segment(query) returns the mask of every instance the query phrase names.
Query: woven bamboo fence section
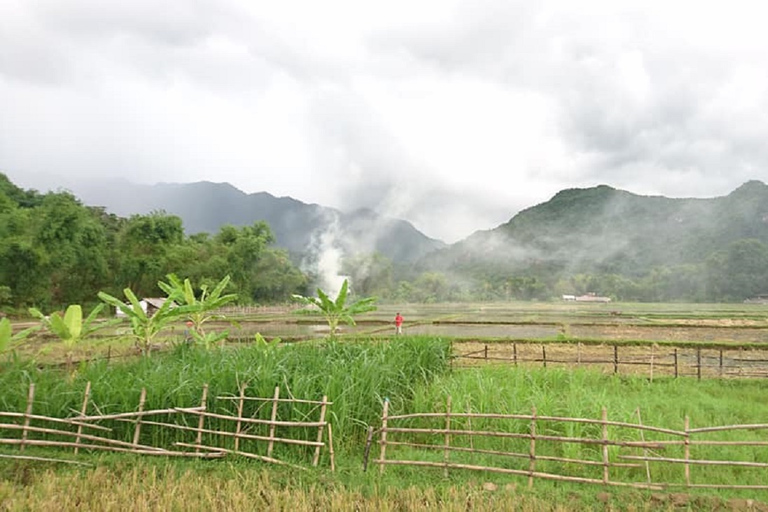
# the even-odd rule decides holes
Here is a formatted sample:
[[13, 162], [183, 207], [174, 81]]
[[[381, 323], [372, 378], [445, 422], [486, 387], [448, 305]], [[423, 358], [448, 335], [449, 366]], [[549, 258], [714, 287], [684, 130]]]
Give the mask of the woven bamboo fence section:
[[[280, 388], [276, 387], [273, 397], [247, 397], [245, 384], [240, 389], [238, 395], [209, 398], [207, 385], [203, 387], [199, 405], [145, 410], [147, 391], [143, 388], [135, 411], [107, 414], [88, 414], [89, 409], [99, 409], [91, 400], [91, 383], [87, 382], [81, 408], [75, 415], [65, 418], [34, 414], [35, 384], [30, 384], [24, 412], [0, 412], [0, 446], [18, 447], [18, 454], [4, 453], [1, 457], [70, 463], [80, 463], [70, 460], [24, 455], [26, 447], [40, 447], [72, 451], [75, 455], [82, 451], [102, 451], [161, 456], [215, 459], [233, 455], [275, 464], [303, 467], [280, 459], [274, 453], [277, 445], [299, 447], [309, 455], [312, 466], [318, 466], [322, 451], [328, 451], [331, 470], [335, 469], [331, 424], [327, 421], [328, 409], [332, 404], [325, 395], [318, 401], [280, 396]], [[308, 408], [301, 421], [281, 419], [279, 412], [282, 406], [288, 411], [300, 405]], [[208, 410], [211, 403], [235, 401], [237, 414]], [[266, 409], [270, 419], [262, 418]], [[126, 429], [125, 422], [133, 425]]]
[[[371, 445], [378, 434], [379, 456], [372, 461], [383, 474], [387, 465], [442, 469], [446, 476], [451, 469], [504, 474], [525, 478], [529, 487], [538, 479], [610, 486], [663, 490], [673, 488], [706, 488], [768, 490], [768, 424], [733, 425], [691, 428], [689, 417], [685, 418], [682, 431], [643, 424], [639, 408], [633, 413], [632, 421], [609, 421], [607, 409], [603, 408], [599, 419], [547, 416], [538, 414], [535, 407], [527, 414], [503, 414], [456, 411], [448, 397], [444, 412], [392, 415], [389, 411], [389, 401], [385, 399], [379, 430], [370, 429], [364, 454], [364, 471], [368, 466]], [[718, 481], [720, 469], [727, 466], [740, 469], [740, 484]]]
[[640, 375], [647, 376], [651, 381], [655, 377], [672, 376], [676, 378], [683, 376], [701, 378], [768, 378], [768, 350], [756, 349], [745, 349], [736, 347], [732, 349], [660, 347], [652, 344], [639, 346], [607, 344], [594, 345], [559, 343], [509, 343], [481, 344], [478, 349], [455, 355], [455, 359], [466, 364], [487, 363], [518, 365], [532, 365], [542, 367], [588, 367], [602, 370], [606, 373]]

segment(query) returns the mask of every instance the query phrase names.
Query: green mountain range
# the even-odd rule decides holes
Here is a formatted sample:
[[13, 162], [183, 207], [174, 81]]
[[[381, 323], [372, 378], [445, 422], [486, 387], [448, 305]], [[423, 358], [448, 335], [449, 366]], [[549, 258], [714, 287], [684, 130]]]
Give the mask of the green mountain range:
[[407, 221], [384, 217], [370, 210], [359, 210], [348, 213], [315, 204], [308, 204], [289, 197], [276, 197], [266, 192], [247, 194], [227, 183], [200, 182], [184, 184], [139, 185], [127, 182], [110, 182], [74, 184], [69, 188], [86, 204], [105, 207], [110, 212], [122, 216], [148, 213], [161, 210], [180, 217], [188, 234], [203, 232], [214, 233], [223, 225], [245, 226], [259, 220], [267, 221], [274, 233], [277, 246], [284, 248], [299, 259], [332, 246], [349, 254], [378, 252], [397, 263], [411, 263], [429, 252], [446, 246], [443, 242], [426, 236]]
[[[434, 253], [418, 264], [421, 268], [450, 272], [463, 277], [492, 280], [511, 274], [533, 276], [549, 282], [580, 274], [621, 276], [634, 279], [673, 269], [679, 274], [682, 268], [703, 275], [700, 287], [713, 286], [717, 269], [727, 267], [731, 275], [719, 278], [733, 284], [741, 278], [750, 282], [743, 287], [745, 297], [760, 291], [768, 294], [768, 186], [760, 181], [749, 181], [726, 196], [702, 199], [643, 196], [603, 185], [591, 188], [563, 190], [546, 202], [521, 211], [506, 223], [487, 231], [479, 231], [462, 241]], [[737, 276], [739, 270], [728, 266], [739, 267], [750, 272], [749, 276]]]

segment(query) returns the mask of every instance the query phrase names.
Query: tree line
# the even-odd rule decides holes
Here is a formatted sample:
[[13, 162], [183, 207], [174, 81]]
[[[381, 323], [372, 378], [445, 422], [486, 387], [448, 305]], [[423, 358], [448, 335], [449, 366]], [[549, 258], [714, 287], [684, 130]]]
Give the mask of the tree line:
[[224, 226], [215, 234], [185, 235], [180, 218], [161, 211], [124, 218], [108, 213], [102, 208], [85, 206], [69, 192], [39, 192], [20, 189], [0, 173], [0, 308], [17, 310], [32, 306], [46, 310], [71, 304], [96, 304], [99, 291], [118, 296], [128, 287], [141, 297], [159, 296], [158, 284], [167, 274], [175, 273], [202, 285], [213, 286], [226, 275], [230, 275], [229, 292], [237, 294], [244, 303], [287, 301], [292, 294], [306, 292], [308, 279], [290, 259], [286, 251], [273, 247], [274, 237], [268, 225], [261, 221], [245, 227]]

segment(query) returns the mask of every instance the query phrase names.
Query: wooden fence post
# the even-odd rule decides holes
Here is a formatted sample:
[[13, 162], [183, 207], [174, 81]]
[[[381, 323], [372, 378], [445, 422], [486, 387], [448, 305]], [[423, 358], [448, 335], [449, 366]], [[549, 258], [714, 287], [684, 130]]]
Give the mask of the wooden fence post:
[[[89, 401], [91, 389], [91, 381], [88, 381], [85, 389], [83, 403], [81, 407], [80, 416], [85, 416], [87, 412], [87, 408]], [[78, 425], [77, 434], [75, 442], [74, 454], [78, 454], [80, 441], [82, 433], [83, 425]]]
[[272, 406], [269, 433], [270, 440], [268, 445], [267, 456], [271, 457], [273, 449], [274, 444], [274, 440], [276, 428], [275, 422], [276, 420], [279, 401], [280, 391], [280, 386], [275, 387], [273, 402]]
[[[202, 444], [202, 438], [205, 419], [205, 415], [201, 413], [199, 417], [198, 426], [196, 440], [195, 444], [196, 444], [195, 452], [200, 454], [200, 447]], [[207, 408], [207, 402], [209, 386], [206, 382], [203, 388], [201, 400], [201, 412], [205, 412]]]
[[444, 475], [447, 479], [448, 475], [448, 469], [447, 465], [449, 462], [449, 458], [450, 450], [449, 452], [450, 442], [450, 435], [449, 433], [451, 421], [451, 397], [452, 396], [448, 395], [446, 405], [445, 429], [444, 442], [444, 461], [445, 465], [444, 470]]
[[722, 378], [723, 374], [723, 351], [721, 348], [719, 351], [719, 377]]
[[[644, 462], [645, 468], [646, 470], [647, 482], [649, 486], [652, 484], [652, 480], [650, 470], [650, 465], [647, 459], [648, 455], [648, 448], [643, 446], [643, 456], [646, 460]], [[638, 420], [638, 424], [642, 427], [643, 425], [641, 416], [640, 407], [637, 407], [636, 412]], [[641, 441], [645, 444], [644, 430], [642, 428], [638, 431], [640, 432]]]
[[684, 426], [685, 437], [684, 442], [684, 452], [685, 464], [684, 468], [685, 474], [686, 486], [690, 486], [690, 466], [689, 462], [690, 458], [690, 438], [689, 427], [690, 425], [689, 416], [685, 415]]
[[363, 462], [363, 472], [367, 471], [368, 462], [369, 458], [370, 450], [372, 444], [372, 440], [374, 431], [374, 427], [369, 425], [368, 432], [364, 451]]
[[546, 368], [547, 364], [546, 353], [546, 349], [545, 345], [542, 344], [542, 356], [543, 368]]
[[387, 420], [389, 404], [389, 399], [385, 398], [383, 407], [382, 418], [382, 424], [380, 441], [381, 445], [380, 460], [380, 473], [384, 473], [385, 464], [384, 464], [386, 452], [387, 428]]
[[[134, 431], [133, 442], [134, 448], [139, 444], [139, 440], [141, 427], [142, 416], [138, 415], [136, 418]], [[146, 398], [146, 388], [142, 388], [138, 408], [138, 412], [142, 413], [144, 409]]]
[[[317, 443], [322, 443], [323, 437], [323, 433], [327, 425], [326, 424], [325, 419], [327, 407], [327, 397], [325, 394], [322, 399], [322, 403], [320, 413], [320, 417], [319, 421], [320, 425], [318, 428]], [[312, 465], [317, 466], [318, 464], [322, 445], [317, 445], [315, 451]]]
[[701, 380], [702, 361], [701, 356], [701, 348], [697, 346], [697, 380]]
[[30, 416], [32, 412], [33, 405], [35, 392], [35, 386], [34, 382], [30, 382], [27, 401], [26, 408], [24, 416], [24, 422], [22, 431], [22, 435], [20, 445], [20, 451], [24, 451], [25, 446], [24, 445], [27, 439], [28, 435], [28, 430], [31, 420]]
[[532, 406], [532, 414], [530, 428], [530, 436], [529, 459], [529, 474], [528, 485], [529, 489], [533, 487], [534, 479], [534, 475], [536, 464], [536, 457], [535, 453], [536, 441], [536, 407]]
[[513, 342], [513, 354], [514, 364], [516, 367], [518, 362], [517, 351], [517, 347], [516, 342]]
[[618, 357], [618, 345], [614, 345], [614, 374], [618, 374], [618, 366], [619, 362]]
[[654, 372], [654, 362], [655, 348], [655, 344], [651, 344], [650, 348], [651, 352], [650, 359], [650, 363], [649, 378], [650, 382], [653, 382]]
[[676, 347], [674, 350], [674, 378], [678, 378], [679, 373], [678, 364], [678, 350]]
[[329, 421], [327, 424], [328, 440], [329, 451], [330, 463], [331, 472], [335, 472], [335, 455], [333, 442], [332, 425]]
[[484, 358], [487, 362], [488, 358], [488, 346], [486, 343], [484, 346]]
[[244, 383], [240, 386], [239, 400], [237, 409], [238, 413], [236, 425], [236, 429], [234, 439], [234, 450], [239, 451], [240, 434], [242, 427], [242, 420], [244, 407], [245, 397], [245, 390], [248, 384]]
[[603, 476], [603, 483], [608, 485], [609, 481], [609, 457], [608, 436], [607, 413], [607, 408], [603, 406], [602, 411], [602, 440]]

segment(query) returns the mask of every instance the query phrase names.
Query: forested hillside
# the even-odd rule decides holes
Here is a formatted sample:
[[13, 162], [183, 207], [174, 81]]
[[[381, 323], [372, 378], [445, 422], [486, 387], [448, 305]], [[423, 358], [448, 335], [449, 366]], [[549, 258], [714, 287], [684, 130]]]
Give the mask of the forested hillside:
[[291, 263], [286, 251], [272, 247], [274, 237], [267, 223], [258, 222], [242, 227], [224, 226], [215, 234], [185, 235], [180, 217], [160, 212], [123, 218], [107, 213], [101, 208], [87, 207], [69, 193], [61, 192], [41, 194], [20, 189], [0, 173], [0, 307], [21, 308], [32, 305], [48, 308], [70, 304], [95, 302], [99, 290], [122, 296], [122, 288], [129, 287], [139, 296], [158, 296], [157, 282], [171, 272], [190, 278], [196, 283], [215, 283], [228, 273], [232, 277], [231, 291], [237, 293], [243, 302], [254, 302], [287, 300], [291, 293], [306, 292], [307, 278]]
[[561, 191], [547, 202], [522, 211], [506, 223], [492, 230], [479, 232], [450, 248], [433, 255], [421, 265], [471, 280], [490, 297], [544, 298], [565, 294], [599, 293], [621, 300], [664, 301], [668, 300], [715, 301], [735, 301], [768, 293], [768, 185], [752, 180], [725, 197], [706, 199], [678, 199], [642, 196], [604, 186]]

